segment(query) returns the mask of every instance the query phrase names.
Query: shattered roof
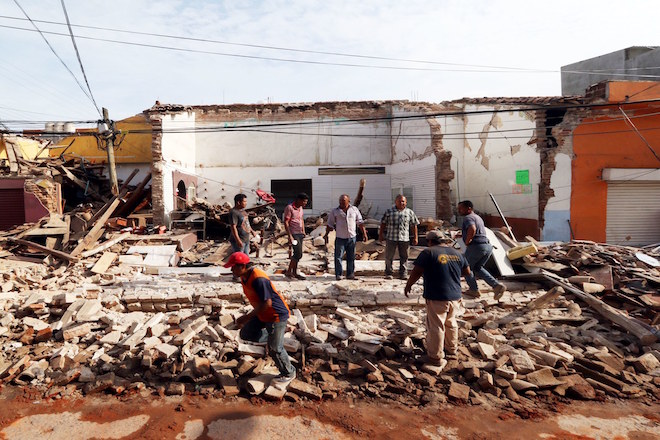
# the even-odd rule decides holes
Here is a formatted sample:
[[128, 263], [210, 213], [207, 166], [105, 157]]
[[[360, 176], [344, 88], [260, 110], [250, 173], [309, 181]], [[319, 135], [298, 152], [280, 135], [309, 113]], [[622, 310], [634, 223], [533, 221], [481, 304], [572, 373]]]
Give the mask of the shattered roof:
[[569, 104], [580, 104], [584, 102], [584, 96], [575, 95], [577, 96], [548, 96], [526, 97], [492, 97], [470, 98], [466, 97], [456, 100], [450, 102], [452, 103], [479, 104], [496, 104], [519, 105], [546, 105]]

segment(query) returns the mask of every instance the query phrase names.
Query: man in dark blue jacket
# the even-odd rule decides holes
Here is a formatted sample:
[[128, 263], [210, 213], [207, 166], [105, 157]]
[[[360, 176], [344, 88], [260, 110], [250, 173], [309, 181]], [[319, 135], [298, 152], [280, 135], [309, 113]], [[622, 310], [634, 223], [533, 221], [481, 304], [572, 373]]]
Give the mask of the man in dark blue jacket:
[[414, 263], [414, 268], [403, 291], [407, 297], [416, 281], [422, 276], [424, 277], [424, 289], [423, 296], [426, 301], [427, 318], [426, 322], [427, 332], [426, 342], [427, 354], [427, 363], [444, 368], [447, 363], [445, 359], [445, 349], [448, 355], [456, 355], [458, 347], [458, 328], [456, 317], [460, 306], [461, 296], [461, 276], [470, 276], [470, 268], [462, 254], [447, 245], [451, 240], [444, 237], [440, 231], [432, 230], [427, 233], [426, 237], [429, 247], [420, 253]]

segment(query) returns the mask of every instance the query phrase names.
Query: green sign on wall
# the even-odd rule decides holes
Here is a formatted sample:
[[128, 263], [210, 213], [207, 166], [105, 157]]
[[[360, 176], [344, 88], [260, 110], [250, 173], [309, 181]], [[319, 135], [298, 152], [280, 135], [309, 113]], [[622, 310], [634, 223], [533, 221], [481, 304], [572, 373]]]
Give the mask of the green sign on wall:
[[529, 170], [516, 170], [516, 184], [521, 185], [525, 185], [529, 184]]

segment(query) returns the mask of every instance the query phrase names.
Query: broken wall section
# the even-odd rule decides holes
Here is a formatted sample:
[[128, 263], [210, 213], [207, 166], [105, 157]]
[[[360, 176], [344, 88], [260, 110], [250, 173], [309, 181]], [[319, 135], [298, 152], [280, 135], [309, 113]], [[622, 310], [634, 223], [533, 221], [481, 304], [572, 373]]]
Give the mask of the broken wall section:
[[500, 216], [487, 193], [492, 192], [504, 214], [517, 235], [539, 237], [538, 210], [539, 203], [540, 157], [534, 146], [527, 144], [535, 137], [536, 125], [533, 115], [519, 109], [521, 105], [501, 105], [477, 102], [473, 105], [468, 99], [463, 102], [454, 102], [462, 114], [456, 117], [447, 118], [445, 133], [443, 139], [444, 149], [452, 154], [452, 169], [457, 170], [456, 177], [449, 183], [453, 205], [462, 200], [470, 200], [474, 203], [476, 211], [484, 215], [486, 222], [496, 226]]
[[408, 200], [408, 206], [420, 217], [439, 218], [437, 209], [436, 162], [433, 143], [434, 135], [441, 147], [441, 133], [437, 130], [432, 130], [430, 119], [425, 116], [435, 109], [429, 107], [409, 104], [397, 106], [393, 110], [393, 117], [405, 117], [401, 119], [394, 119], [391, 124], [391, 151], [392, 163], [390, 170], [392, 180], [391, 191], [391, 205], [397, 194], [404, 194]]

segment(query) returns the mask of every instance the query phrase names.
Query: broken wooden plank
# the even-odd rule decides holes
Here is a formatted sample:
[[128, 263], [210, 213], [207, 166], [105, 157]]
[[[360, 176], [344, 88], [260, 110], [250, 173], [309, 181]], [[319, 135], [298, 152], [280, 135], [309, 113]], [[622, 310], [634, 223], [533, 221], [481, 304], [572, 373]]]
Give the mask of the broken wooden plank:
[[74, 249], [71, 253], [72, 256], [76, 256], [78, 255], [94, 243], [98, 238], [96, 235], [101, 230], [116, 208], [119, 204], [121, 200], [116, 199], [110, 206], [107, 210], [97, 221], [90, 231], [80, 243]]
[[626, 315], [603, 301], [574, 287], [564, 279], [548, 272], [543, 272], [547, 280], [559, 286], [563, 287], [564, 290], [572, 293], [586, 303], [602, 316], [614, 323], [625, 329], [638, 338], [643, 345], [652, 345], [658, 338], [654, 333], [634, 318]]
[[8, 240], [15, 243], [35, 249], [58, 258], [73, 262], [79, 261], [79, 259], [74, 255], [48, 248], [44, 246], [26, 240], [14, 238], [9, 237]]
[[70, 171], [64, 166], [55, 167], [60, 171], [71, 181], [77, 185], [84, 190], [88, 194], [93, 197], [104, 202], [108, 202], [108, 199], [89, 187], [88, 183], [83, 181], [77, 177]]
[[124, 240], [132, 234], [129, 232], [127, 232], [105, 242], [99, 246], [95, 248], [81, 253], [80, 255], [83, 257], [88, 257], [96, 254], [103, 251]]
[[112, 252], [105, 252], [92, 268], [91, 271], [97, 274], [104, 274], [117, 257], [117, 254]]

